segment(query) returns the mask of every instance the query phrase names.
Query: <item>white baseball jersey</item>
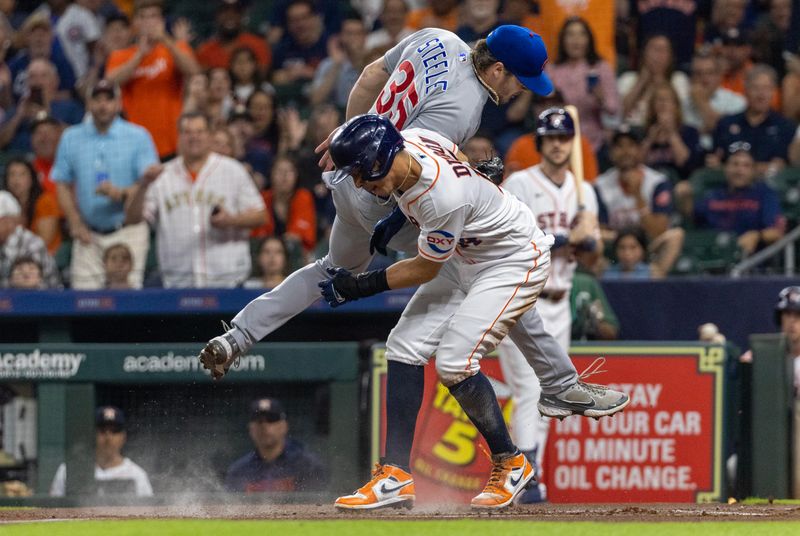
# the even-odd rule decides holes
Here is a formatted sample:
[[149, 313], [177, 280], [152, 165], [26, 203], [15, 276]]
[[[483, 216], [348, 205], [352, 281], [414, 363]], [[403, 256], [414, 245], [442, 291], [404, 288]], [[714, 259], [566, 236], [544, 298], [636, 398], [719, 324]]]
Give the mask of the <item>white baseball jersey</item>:
[[418, 251], [421, 256], [435, 262], [444, 262], [456, 255], [461, 261], [471, 264], [500, 259], [516, 253], [534, 242], [545, 238], [545, 234], [537, 227], [532, 212], [518, 200], [456, 158], [457, 147], [452, 142], [433, 132], [420, 129], [408, 129], [402, 132], [407, 150], [423, 168], [422, 177], [398, 198], [400, 208], [412, 223], [420, 228]]
[[387, 340], [387, 359], [423, 366], [435, 353], [437, 372], [444, 385], [452, 385], [476, 373], [482, 357], [493, 350], [515, 325], [520, 316], [533, 306], [547, 279], [553, 238], [537, 227], [533, 213], [517, 198], [475, 171], [455, 156], [456, 144], [435, 133], [421, 129], [408, 129], [402, 132], [406, 151], [423, 167], [420, 179], [401, 195], [395, 194], [400, 208], [411, 222], [419, 228], [418, 255], [433, 262], [444, 263], [439, 275], [419, 288]]
[[[503, 188], [512, 193], [534, 213], [539, 228], [550, 234], [568, 236], [578, 211], [577, 191], [575, 178], [571, 172], [567, 170], [565, 182], [560, 187], [552, 182], [542, 171], [538, 164], [510, 175], [502, 184]], [[545, 289], [549, 291], [570, 291], [572, 284], [572, 280], [577, 263], [569, 260], [569, 248], [562, 248], [552, 253], [550, 273]], [[583, 182], [583, 199], [585, 210], [597, 216], [598, 212], [597, 198], [592, 187]]]
[[473, 136], [478, 129], [484, 105], [489, 95], [475, 74], [472, 65], [470, 47], [455, 34], [444, 29], [430, 28], [416, 32], [404, 39], [384, 55], [384, 65], [390, 77], [370, 111], [388, 117], [401, 130], [408, 128], [421, 128], [436, 132], [460, 145]]
[[[595, 184], [601, 202], [604, 208], [604, 214], [601, 214], [600, 220], [611, 228], [618, 230], [631, 226], [639, 226], [641, 221], [641, 215], [637, 207], [636, 197], [626, 191], [619, 177], [619, 172], [615, 167], [597, 177]], [[648, 207], [652, 212], [669, 214], [672, 209], [672, 189], [668, 179], [662, 174], [646, 166], [643, 166], [643, 178], [641, 186], [641, 196], [648, 201]]]
[[[106, 469], [96, 466], [95, 467], [94, 477], [96, 481], [132, 481], [134, 486], [135, 495], [141, 497], [153, 496], [153, 491], [147, 473], [138, 465], [126, 457], [120, 465]], [[58, 468], [51, 484], [50, 493], [51, 496], [61, 497], [65, 496], [66, 479], [66, 466], [63, 462]]]
[[238, 161], [212, 152], [194, 181], [179, 156], [166, 164], [163, 171], [149, 188], [145, 199], [144, 216], [157, 230], [158, 258], [165, 287], [233, 287], [243, 282], [249, 275], [251, 268], [249, 244], [249, 230], [238, 228], [215, 228], [210, 223], [211, 213], [217, 205], [233, 215], [250, 209], [264, 209], [264, 202], [247, 171]]

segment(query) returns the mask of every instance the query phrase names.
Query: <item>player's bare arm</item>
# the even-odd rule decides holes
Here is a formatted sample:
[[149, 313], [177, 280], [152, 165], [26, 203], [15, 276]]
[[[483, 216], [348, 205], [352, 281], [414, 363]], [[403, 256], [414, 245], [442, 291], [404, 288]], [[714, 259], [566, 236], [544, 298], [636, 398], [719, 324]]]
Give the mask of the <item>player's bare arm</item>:
[[434, 262], [426, 259], [418, 255], [411, 259], [406, 259], [398, 262], [390, 266], [387, 270], [387, 282], [390, 289], [397, 289], [418, 286], [434, 279], [438, 274], [443, 263]]
[[356, 83], [350, 93], [346, 111], [346, 119], [368, 112], [377, 98], [380, 92], [388, 80], [390, 75], [386, 70], [384, 66], [384, 58], [382, 56], [365, 67]]
[[[389, 73], [385, 70], [383, 56], [365, 67], [356, 83], [351, 91], [348, 101], [346, 113], [346, 119], [368, 112], [370, 108], [377, 98], [381, 90], [389, 78]], [[333, 169], [333, 163], [328, 152], [329, 143], [338, 129], [332, 132], [320, 145], [315, 148], [315, 153], [324, 153], [318, 164], [325, 172]]]

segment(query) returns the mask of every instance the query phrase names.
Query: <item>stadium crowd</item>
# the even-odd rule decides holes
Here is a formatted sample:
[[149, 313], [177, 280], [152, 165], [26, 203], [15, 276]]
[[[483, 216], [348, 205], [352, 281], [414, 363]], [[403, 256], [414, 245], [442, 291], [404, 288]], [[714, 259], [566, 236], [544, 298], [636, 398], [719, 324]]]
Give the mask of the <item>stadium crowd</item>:
[[416, 29], [433, 26], [449, 29], [471, 45], [505, 22], [523, 25], [541, 34], [547, 44], [555, 93], [542, 99], [527, 92], [507, 105], [486, 104], [480, 132], [463, 149], [476, 159], [496, 153], [504, 159], [507, 174], [539, 163], [532, 127], [539, 112], [553, 105], [575, 104], [581, 116], [586, 177], [597, 190], [606, 255], [583, 267], [587, 273], [609, 278], [655, 278], [673, 274], [727, 271], [732, 263], [780, 239], [800, 218], [800, 3], [790, 0], [589, 1], [565, 6], [553, 0], [270, 0], [220, 0], [200, 4], [183, 0], [52, 0], [41, 2], [0, 1], [0, 163], [3, 170], [0, 197], [0, 287], [14, 288], [273, 287], [296, 268], [324, 254], [335, 210], [313, 151], [343, 120], [349, 94], [362, 69]]

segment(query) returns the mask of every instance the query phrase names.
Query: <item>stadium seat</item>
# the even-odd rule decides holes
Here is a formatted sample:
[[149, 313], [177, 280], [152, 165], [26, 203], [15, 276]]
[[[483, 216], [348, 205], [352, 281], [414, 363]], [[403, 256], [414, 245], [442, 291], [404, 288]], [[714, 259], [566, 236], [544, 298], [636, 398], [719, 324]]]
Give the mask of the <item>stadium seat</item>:
[[724, 187], [726, 182], [724, 175], [721, 169], [705, 168], [701, 168], [693, 173], [688, 179], [692, 187], [695, 203], [703, 199], [706, 193], [714, 189]]
[[800, 168], [794, 167], [790, 167], [784, 169], [768, 180], [769, 184], [777, 190], [780, 196], [783, 215], [788, 219], [791, 226], [800, 223]]
[[674, 273], [686, 275], [704, 273], [717, 274], [726, 273], [741, 257], [735, 234], [713, 230], [700, 230], [696, 229], [686, 231], [683, 249], [674, 269]]

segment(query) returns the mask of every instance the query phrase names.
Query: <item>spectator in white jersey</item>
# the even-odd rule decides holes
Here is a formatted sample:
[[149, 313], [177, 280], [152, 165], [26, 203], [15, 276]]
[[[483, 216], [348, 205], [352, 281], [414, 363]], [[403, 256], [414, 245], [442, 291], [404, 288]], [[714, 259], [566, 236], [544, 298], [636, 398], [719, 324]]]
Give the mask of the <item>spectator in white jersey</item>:
[[186, 113], [178, 121], [178, 144], [179, 156], [165, 164], [161, 173], [156, 177], [143, 179], [126, 208], [127, 223], [135, 223], [146, 219], [156, 231], [158, 261], [164, 286], [174, 288], [235, 287], [241, 285], [250, 274], [251, 262], [248, 237], [250, 230], [264, 224], [266, 220], [265, 205], [247, 170], [237, 160], [211, 152], [211, 135], [209, 119], [201, 113]]
[[613, 167], [596, 178], [595, 184], [599, 203], [599, 217], [605, 239], [613, 241], [616, 237], [616, 231], [629, 226], [642, 226], [649, 238], [653, 239], [667, 230], [669, 226], [669, 218], [673, 208], [671, 184], [665, 176], [643, 164], [642, 133], [640, 129], [623, 124], [617, 130], [612, 137], [611, 156]]
[[628, 228], [641, 228], [649, 242], [648, 251], [659, 259], [657, 275], [662, 276], [668, 273], [677, 258], [683, 243], [684, 234], [681, 228], [670, 228], [670, 219], [673, 212], [673, 196], [672, 185], [664, 175], [643, 164], [642, 131], [624, 124], [617, 129], [612, 139], [611, 157], [614, 167], [599, 176], [595, 182], [602, 235], [605, 241], [614, 242], [621, 231]]
[[[116, 495], [133, 495], [141, 497], [153, 496], [153, 491], [147, 473], [138, 465], [121, 454], [127, 439], [125, 414], [119, 408], [112, 406], [102, 406], [96, 409], [95, 418], [96, 433], [95, 456], [95, 485], [96, 493], [101, 496]], [[67, 490], [67, 471], [66, 464], [62, 463], [57, 470], [50, 489], [50, 496], [64, 497]]]

